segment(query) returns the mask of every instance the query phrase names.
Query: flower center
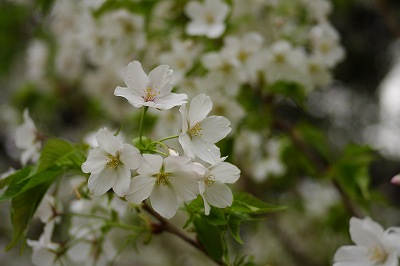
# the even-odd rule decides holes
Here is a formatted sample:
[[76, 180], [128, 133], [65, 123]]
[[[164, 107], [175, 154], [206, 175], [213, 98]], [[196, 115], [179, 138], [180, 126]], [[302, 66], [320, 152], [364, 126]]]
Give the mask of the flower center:
[[247, 58], [248, 60], [249, 55], [246, 51], [242, 50], [240, 50], [237, 57], [238, 57], [238, 59], [242, 62], [246, 62]]
[[205, 15], [205, 21], [209, 24], [213, 24], [215, 20], [214, 16], [212, 15], [214, 14], [208, 13]]
[[388, 254], [383, 250], [379, 247], [376, 246], [374, 247], [369, 248], [369, 252], [370, 256], [369, 255], [369, 260], [376, 263], [383, 263], [386, 261]]
[[278, 54], [275, 54], [274, 59], [276, 63], [284, 63], [286, 61], [285, 57], [286, 56], [280, 53], [276, 53]]
[[329, 42], [322, 42], [319, 46], [321, 52], [325, 54], [329, 53], [331, 49], [331, 46]]
[[106, 167], [109, 169], [115, 170], [121, 162], [119, 158], [120, 156], [121, 155], [117, 152], [116, 156], [114, 156], [110, 154], [108, 155], [108, 159], [109, 158], [107, 162]]
[[215, 182], [215, 175], [211, 174], [207, 176], [204, 180], [205, 184], [209, 187], [211, 187]]
[[155, 91], [152, 87], [148, 86], [146, 86], [146, 89], [144, 91], [144, 99], [146, 102], [150, 101], [154, 101], [154, 100], [160, 92]]
[[193, 127], [188, 130], [188, 134], [192, 137], [197, 136], [195, 137], [202, 135], [202, 133], [201, 133], [203, 129], [202, 128], [200, 124], [198, 123], [196, 123]]
[[164, 172], [161, 172], [155, 175], [156, 179], [156, 182], [154, 182], [158, 185], [162, 185], [164, 186], [169, 184], [169, 180], [170, 180], [169, 174]]

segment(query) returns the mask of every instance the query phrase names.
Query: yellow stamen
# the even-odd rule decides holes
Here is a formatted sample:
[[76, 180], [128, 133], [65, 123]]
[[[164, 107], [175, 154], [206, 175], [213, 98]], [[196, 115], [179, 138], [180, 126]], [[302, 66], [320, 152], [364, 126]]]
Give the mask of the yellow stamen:
[[144, 91], [144, 99], [146, 102], [150, 101], [154, 101], [154, 100], [157, 96], [158, 95], [161, 93], [154, 90], [154, 89], [149, 86], [148, 85]]
[[201, 133], [203, 129], [202, 128], [200, 124], [198, 123], [196, 123], [193, 127], [188, 130], [188, 133], [191, 137], [196, 136], [200, 136], [203, 134]]
[[116, 156], [114, 156], [110, 154], [108, 155], [109, 159], [107, 162], [106, 167], [109, 169], [115, 170], [121, 162], [119, 158], [120, 154], [118, 153], [117, 152]]
[[383, 250], [379, 247], [376, 246], [374, 247], [369, 248], [369, 252], [370, 256], [369, 255], [369, 260], [376, 263], [383, 263], [386, 261], [388, 254]]
[[208, 175], [204, 180], [205, 184], [209, 187], [211, 187], [215, 182], [215, 176], [212, 174]]
[[169, 174], [164, 172], [161, 172], [155, 175], [156, 179], [156, 184], [159, 185], [160, 185], [160, 184], [164, 186], [169, 184], [169, 180], [170, 180]]

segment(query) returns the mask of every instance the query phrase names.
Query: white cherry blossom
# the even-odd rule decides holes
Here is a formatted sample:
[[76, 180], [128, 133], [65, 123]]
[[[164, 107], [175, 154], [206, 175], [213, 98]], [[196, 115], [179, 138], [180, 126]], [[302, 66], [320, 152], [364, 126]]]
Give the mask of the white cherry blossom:
[[199, 184], [200, 195], [202, 196], [205, 208], [205, 213], [207, 216], [210, 212], [210, 205], [220, 208], [224, 208], [231, 205], [233, 201], [233, 197], [232, 193], [230, 189], [225, 183], [235, 183], [240, 176], [240, 170], [234, 165], [223, 161], [226, 157], [215, 164], [208, 167], [205, 173], [198, 182]]
[[29, 161], [36, 162], [39, 158], [39, 151], [41, 147], [41, 143], [38, 137], [38, 132], [33, 121], [29, 115], [28, 109], [25, 109], [23, 115], [24, 121], [21, 125], [16, 128], [15, 137], [15, 142], [17, 147], [23, 150], [21, 156], [21, 162], [24, 166]]
[[139, 205], [144, 200], [149, 198], [153, 209], [162, 216], [168, 219], [173, 217], [176, 213], [179, 207], [179, 199], [186, 201], [192, 200], [196, 198], [199, 190], [195, 168], [189, 157], [171, 156], [164, 158], [159, 155], [147, 154], [143, 154], [143, 161], [137, 171], [139, 175], [132, 179], [130, 189], [126, 197], [128, 201]]
[[398, 259], [400, 252], [400, 235], [396, 228], [389, 228], [385, 231], [382, 226], [368, 217], [361, 219], [353, 217], [350, 220], [350, 235], [352, 240], [356, 245], [339, 247], [334, 256], [334, 262], [333, 266], [373, 266], [377, 265], [384, 266], [398, 266]]
[[179, 137], [179, 141], [186, 155], [192, 158], [197, 157], [206, 162], [213, 164], [217, 162], [220, 158], [220, 149], [214, 144], [217, 142], [226, 137], [231, 130], [229, 120], [222, 116], [212, 116], [206, 117], [212, 108], [212, 102], [209, 96], [201, 94], [192, 99], [189, 110], [186, 109], [186, 105], [182, 105], [179, 111], [181, 112], [183, 122], [182, 125], [182, 131]]
[[191, 20], [187, 25], [186, 30], [187, 34], [192, 35], [204, 35], [210, 38], [217, 38], [221, 36], [225, 30], [226, 26], [225, 27], [224, 21], [228, 14], [229, 10], [229, 6], [220, 0], [205, 0], [203, 4], [197, 1], [192, 1], [187, 4], [185, 8], [185, 13]]
[[177, 94], [171, 92], [172, 88], [171, 80], [173, 71], [166, 65], [161, 65], [152, 70], [147, 77], [143, 70], [140, 62], [134, 61], [129, 63], [125, 71], [124, 80], [128, 88], [118, 87], [114, 90], [114, 95], [126, 98], [130, 104], [137, 108], [140, 108], [146, 106], [163, 110], [167, 110], [186, 103], [187, 98], [187, 94]]
[[107, 128], [103, 128], [98, 131], [96, 137], [99, 147], [91, 149], [86, 162], [83, 163], [82, 168], [83, 172], [91, 174], [88, 181], [88, 189], [97, 196], [102, 195], [112, 188], [117, 195], [121, 197], [125, 195], [128, 191], [131, 177], [131, 171], [138, 168], [141, 160], [141, 156], [138, 149], [131, 145], [122, 143], [119, 139], [109, 132]]

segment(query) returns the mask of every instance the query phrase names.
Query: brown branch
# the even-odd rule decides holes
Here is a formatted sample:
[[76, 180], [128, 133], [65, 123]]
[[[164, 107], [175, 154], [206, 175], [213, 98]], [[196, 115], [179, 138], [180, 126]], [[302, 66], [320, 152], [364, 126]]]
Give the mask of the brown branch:
[[210, 256], [207, 252], [204, 247], [200, 242], [196, 240], [191, 238], [172, 224], [166, 219], [156, 212], [149, 205], [144, 202], [143, 203], [143, 209], [147, 211], [150, 214], [157, 219], [159, 223], [155, 224], [152, 224], [152, 232], [155, 234], [159, 234], [163, 232], [168, 232], [178, 237], [203, 253], [212, 260], [219, 265], [223, 265], [225, 264], [221, 261], [217, 261], [210, 257]]

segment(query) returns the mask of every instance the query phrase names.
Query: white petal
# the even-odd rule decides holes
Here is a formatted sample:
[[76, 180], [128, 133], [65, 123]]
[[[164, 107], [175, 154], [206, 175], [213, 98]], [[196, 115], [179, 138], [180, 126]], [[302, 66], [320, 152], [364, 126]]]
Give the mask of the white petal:
[[382, 265], [383, 266], [398, 266], [399, 264], [398, 257], [398, 253], [394, 252], [393, 252], [389, 254], [388, 255], [385, 261]]
[[143, 95], [144, 91], [149, 84], [149, 79], [143, 70], [141, 63], [137, 61], [132, 61], [134, 62], [129, 63], [125, 70], [124, 79], [125, 83], [129, 88], [134, 90], [140, 94], [138, 95]]
[[189, 157], [194, 158], [195, 156], [192, 149], [191, 140], [188, 134], [180, 134], [178, 139], [181, 146], [184, 151], [185, 155]]
[[156, 108], [164, 110], [168, 110], [176, 106], [179, 106], [186, 103], [187, 99], [187, 95], [186, 94], [182, 94], [170, 93], [169, 94], [165, 96], [160, 98], [156, 98], [154, 101], [155, 105], [155, 109]]
[[213, 206], [220, 208], [224, 208], [231, 205], [233, 200], [233, 196], [231, 191], [229, 187], [226, 185], [218, 181], [214, 181], [216, 182], [210, 186], [206, 186], [206, 189], [204, 193], [204, 196], [208, 203]]
[[384, 233], [383, 227], [379, 224], [375, 222], [368, 217], [361, 219], [353, 217], [350, 220], [350, 233], [352, 241], [356, 244], [365, 246], [369, 247], [374, 246], [382, 246], [383, 242], [382, 240]]
[[22, 165], [26, 165], [28, 161], [36, 162], [39, 157], [39, 154], [37, 149], [33, 146], [32, 146], [28, 148], [21, 153], [21, 163]]
[[353, 265], [350, 263], [359, 263], [356, 265], [364, 265], [362, 266], [374, 265], [374, 262], [369, 261], [369, 259], [368, 248], [363, 246], [356, 246], [352, 245], [354, 246], [343, 246], [339, 248], [336, 252], [334, 256], [334, 261], [337, 262], [345, 262], [350, 264], [344, 264], [347, 265]]
[[124, 144], [121, 151], [120, 160], [127, 168], [133, 170], [133, 169], [137, 169], [139, 166], [142, 158], [139, 151], [136, 147], [133, 146], [128, 144]]
[[131, 180], [130, 188], [128, 193], [125, 197], [127, 201], [137, 204], [141, 203], [141, 202], [149, 197], [152, 190], [155, 184], [156, 179], [151, 177], [141, 176], [140, 175], [135, 177]]
[[210, 172], [215, 176], [216, 180], [217, 180], [223, 183], [234, 183], [237, 181], [240, 176], [240, 169], [234, 165], [226, 162], [222, 162], [213, 167], [210, 168]]
[[162, 65], [158, 66], [149, 73], [149, 78], [150, 82], [149, 86], [162, 94], [161, 96], [165, 94], [166, 93], [168, 93], [172, 90], [172, 86], [170, 85], [172, 78], [172, 70], [170, 70], [168, 65]]
[[180, 170], [192, 160], [188, 157], [180, 156], [169, 156], [164, 159], [164, 164], [165, 172], [169, 173], [172, 172], [179, 170]]
[[213, 25], [207, 29], [207, 37], [212, 38], [217, 38], [221, 36], [225, 29], [225, 24], [215, 24]]
[[182, 119], [182, 133], [186, 133], [188, 130], [187, 112], [186, 104], [184, 104], [180, 106], [179, 111], [181, 113]]
[[172, 186], [175, 193], [186, 201], [192, 200], [196, 198], [199, 193], [199, 186], [197, 180], [193, 177], [191, 176], [189, 172], [174, 172], [170, 180]]
[[205, 210], [205, 214], [208, 215], [209, 215], [211, 207], [210, 209], [210, 206], [206, 200], [203, 194], [201, 194], [201, 196], [203, 200]]
[[220, 116], [211, 116], [206, 118], [200, 123], [200, 124], [202, 128], [202, 133], [200, 137], [203, 141], [210, 143], [215, 143], [226, 137], [227, 135], [231, 130], [229, 126], [230, 124], [229, 120], [224, 117]]
[[186, 31], [188, 35], [196, 36], [201, 35], [203, 35], [208, 32], [207, 31], [208, 29], [207, 24], [206, 24], [202, 21], [195, 21], [188, 23], [186, 27]]
[[178, 199], [174, 192], [167, 186], [161, 185], [154, 185], [153, 190], [150, 195], [150, 201], [152, 206], [155, 211], [165, 218], [169, 219], [173, 217], [176, 213], [179, 207], [179, 204]]
[[203, 11], [204, 9], [203, 7], [199, 2], [195, 1], [190, 1], [185, 7], [185, 14], [191, 18], [192, 19], [197, 17], [205, 11]]
[[132, 93], [132, 91], [127, 88], [119, 87], [117, 87], [114, 92], [114, 95], [122, 97], [128, 100], [128, 102], [136, 108], [141, 108], [144, 104], [144, 98], [141, 96], [136, 95]]
[[122, 197], [126, 195], [129, 189], [131, 178], [131, 173], [129, 169], [123, 165], [119, 165], [116, 170], [117, 172], [117, 178], [115, 183], [112, 188], [113, 188], [113, 191], [120, 197]]
[[106, 166], [108, 159], [109, 159], [106, 152], [103, 149], [99, 148], [93, 148], [89, 153], [87, 160], [83, 163], [81, 168], [84, 173], [90, 173], [97, 174], [104, 170]]
[[24, 149], [30, 147], [35, 140], [36, 138], [36, 128], [32, 119], [30, 118], [28, 109], [25, 109], [23, 115], [24, 119], [23, 124], [16, 128], [15, 137], [16, 146], [19, 148]]
[[53, 266], [56, 258], [56, 253], [45, 248], [40, 248], [33, 252], [32, 257], [32, 263], [37, 266]]
[[213, 14], [214, 14], [217, 21], [221, 21], [225, 18], [229, 11], [229, 6], [223, 2], [222, 1], [206, 0], [205, 4], [208, 10]]
[[220, 156], [220, 149], [214, 144], [205, 143], [197, 138], [193, 138], [191, 142], [191, 146], [190, 147], [195, 156], [199, 157], [202, 160], [211, 164], [215, 163], [219, 160]]
[[159, 155], [147, 154], [143, 154], [143, 158], [139, 167], [137, 171], [140, 175], [149, 176], [159, 173], [160, 170], [163, 164], [163, 158]]
[[192, 127], [197, 123], [203, 120], [208, 114], [211, 111], [212, 107], [212, 102], [210, 97], [205, 95], [206, 94], [200, 94], [195, 97], [192, 100], [190, 104], [190, 108], [188, 114], [189, 127], [191, 128]]
[[117, 171], [106, 169], [105, 170], [98, 174], [92, 174], [89, 178], [88, 183], [88, 187], [91, 192], [94, 193], [95, 196], [99, 196], [104, 194], [110, 189], [113, 187], [117, 179]]
[[116, 155], [117, 151], [121, 149], [123, 145], [120, 140], [118, 140], [106, 127], [104, 128], [99, 130], [97, 134], [96, 135], [96, 139], [98, 143], [100, 148], [104, 150], [110, 154], [114, 156]]

